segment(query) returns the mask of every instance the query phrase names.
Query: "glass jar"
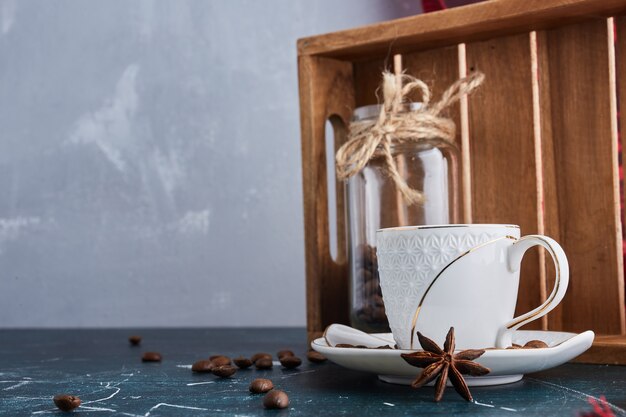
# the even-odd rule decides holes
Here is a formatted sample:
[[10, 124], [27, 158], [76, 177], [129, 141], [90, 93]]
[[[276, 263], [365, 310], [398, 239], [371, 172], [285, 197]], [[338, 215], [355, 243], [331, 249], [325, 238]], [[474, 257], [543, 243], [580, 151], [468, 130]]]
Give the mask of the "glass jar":
[[[361, 171], [347, 180], [346, 189], [349, 248], [349, 265], [351, 301], [351, 323], [353, 327], [368, 332], [390, 332], [385, 314], [378, 273], [375, 236], [378, 229], [399, 226], [458, 223], [460, 199], [459, 164], [459, 151], [456, 145], [436, 137], [431, 139], [392, 145], [391, 152], [400, 173], [411, 188], [423, 192], [426, 202], [408, 205], [385, 170], [384, 158], [380, 156], [372, 158]], [[353, 121], [361, 121], [378, 117], [380, 105], [373, 105], [357, 108], [354, 112]], [[406, 112], [420, 108], [421, 103], [406, 104]]]

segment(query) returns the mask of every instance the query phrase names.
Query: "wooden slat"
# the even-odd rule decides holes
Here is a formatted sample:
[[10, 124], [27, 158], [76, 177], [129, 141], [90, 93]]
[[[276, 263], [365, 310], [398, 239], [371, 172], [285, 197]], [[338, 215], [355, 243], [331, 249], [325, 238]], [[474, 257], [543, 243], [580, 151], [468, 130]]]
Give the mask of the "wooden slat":
[[576, 22], [591, 16], [597, 17], [618, 14], [626, 10], [626, 3], [622, 0], [502, 0], [485, 2], [435, 13], [430, 13], [376, 24], [354, 29], [301, 39], [298, 42], [299, 55], [315, 55], [338, 56], [355, 60], [365, 58], [384, 57], [392, 44], [396, 53], [400, 53], [486, 39], [493, 37], [527, 32]]
[[[556, 194], [546, 194], [546, 213], [551, 213], [545, 229], [562, 244], [568, 256], [571, 274], [570, 285], [562, 306], [562, 329], [576, 332], [591, 329], [600, 334], [614, 334], [624, 332], [623, 312], [624, 299], [620, 284], [623, 274], [621, 254], [621, 240], [617, 238], [617, 231], [622, 229], [614, 188], [617, 180], [615, 138], [611, 129], [611, 111], [607, 19], [601, 19], [547, 31], [540, 39], [539, 49], [545, 49], [547, 63], [539, 70], [545, 72], [543, 94], [548, 94], [550, 104], [542, 113], [542, 121], [551, 125], [546, 130], [546, 143], [552, 144], [553, 171]], [[556, 327], [560, 323], [550, 323]]]
[[[318, 334], [328, 325], [335, 322], [348, 324], [349, 308], [347, 266], [345, 262], [345, 241], [338, 241], [339, 258], [344, 262], [336, 263], [330, 257], [327, 200], [328, 196], [325, 146], [325, 124], [330, 116], [336, 115], [347, 125], [354, 104], [352, 63], [325, 58], [311, 57], [299, 57], [299, 72], [303, 181], [305, 232], [305, 246], [307, 289], [307, 327], [310, 338]], [[344, 230], [343, 218], [338, 210], [338, 230]]]
[[622, 365], [626, 365], [626, 336], [622, 335], [620, 336], [597, 336], [591, 348], [586, 352], [576, 358], [573, 362], [586, 363], [605, 364]]
[[[533, 127], [532, 77], [530, 61], [530, 43], [528, 33], [466, 45], [468, 71], [479, 70], [486, 74], [485, 82], [475, 94], [469, 98], [469, 113], [473, 200], [473, 220], [477, 223], [511, 223], [520, 225], [522, 234], [537, 233], [537, 208], [535, 154]], [[537, 251], [531, 251], [524, 258], [516, 314], [528, 312], [541, 303], [539, 261]], [[531, 323], [531, 328], [540, 328], [541, 322]]]
[[[559, 230], [559, 212], [556, 204], [551, 204], [557, 194], [557, 176], [556, 172], [551, 115], [550, 87], [549, 78], [550, 77], [548, 51], [545, 47], [547, 40], [545, 31], [539, 31], [537, 35], [539, 98], [539, 119], [534, 122], [539, 123], [542, 149], [542, 170], [543, 196], [544, 200], [542, 210], [544, 225], [544, 234], [560, 241]], [[563, 329], [562, 303], [547, 315], [547, 329], [557, 331]], [[555, 282], [556, 269], [550, 257], [544, 257], [543, 272], [545, 283], [545, 287], [551, 291]], [[546, 198], [549, 204], [545, 204]]]
[[[621, 142], [622, 150], [621, 156], [622, 170], [626, 159], [624, 158], [626, 150], [625, 142], [626, 140], [626, 16], [615, 17], [616, 39], [616, 65], [618, 112], [619, 117], [618, 124], [620, 129], [619, 138]], [[626, 326], [626, 309], [622, 309], [620, 319], [624, 326]], [[624, 288], [626, 285], [626, 277], [622, 276], [620, 293], [624, 294]], [[622, 210], [622, 233], [624, 226], [624, 200], [620, 199]], [[622, 333], [626, 334], [626, 327], [623, 326]]]
[[[432, 102], [438, 100], [446, 89], [458, 79], [458, 57], [457, 46], [449, 47], [410, 53], [403, 55], [403, 67], [406, 73], [416, 77], [427, 83], [431, 90]], [[356, 105], [360, 106], [380, 103], [375, 93], [379, 89], [382, 78], [381, 73], [389, 65], [383, 59], [354, 63]], [[458, 128], [460, 124], [459, 103], [450, 107], [446, 115], [454, 120]], [[457, 146], [461, 149], [460, 136], [460, 129], [457, 129]], [[422, 101], [422, 97], [414, 95], [409, 98], [413, 101]], [[460, 198], [459, 213], [463, 213], [462, 198]], [[460, 217], [457, 222], [463, 221]], [[461, 168], [459, 161], [459, 170]]]

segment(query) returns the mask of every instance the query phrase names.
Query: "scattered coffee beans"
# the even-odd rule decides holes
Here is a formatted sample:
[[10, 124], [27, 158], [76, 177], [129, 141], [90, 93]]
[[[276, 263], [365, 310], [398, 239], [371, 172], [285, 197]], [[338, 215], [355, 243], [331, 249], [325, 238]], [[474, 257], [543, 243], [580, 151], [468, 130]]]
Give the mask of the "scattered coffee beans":
[[253, 363], [250, 359], [243, 357], [238, 357], [233, 360], [234, 364], [241, 369], [246, 369], [250, 367]]
[[141, 342], [142, 339], [141, 336], [133, 335], [128, 338], [129, 341], [132, 346], [138, 346]]
[[61, 410], [67, 412], [71, 411], [76, 408], [80, 406], [81, 402], [80, 398], [76, 396], [64, 394], [56, 395], [53, 399], [56, 406]]
[[328, 359], [320, 353], [315, 351], [311, 351], [307, 353], [307, 359], [311, 362], [316, 363], [320, 363], [324, 362]]
[[195, 372], [200, 373], [206, 373], [211, 372], [214, 367], [214, 363], [209, 360], [201, 360], [196, 362], [192, 365], [191, 371]]
[[161, 354], [157, 352], [145, 352], [142, 357], [142, 361], [145, 362], [159, 362], [163, 359], [162, 358]]
[[548, 348], [548, 346], [545, 342], [538, 340], [531, 340], [524, 345], [523, 348], [529, 348], [533, 349], [538, 348]]
[[280, 361], [280, 359], [285, 356], [295, 356], [294, 352], [290, 350], [282, 350], [277, 353], [277, 357], [278, 357]]
[[301, 359], [295, 356], [284, 356], [279, 359], [282, 366], [288, 369], [296, 368], [296, 367], [300, 366], [302, 362]]
[[213, 368], [211, 372], [215, 375], [222, 378], [226, 378], [231, 376], [237, 372], [237, 368], [233, 366], [227, 365], [221, 365], [223, 366], [218, 366]]
[[258, 378], [252, 381], [249, 388], [250, 392], [255, 393], [265, 393], [273, 389], [274, 387], [272, 381], [268, 379]]
[[339, 344], [335, 345], [335, 347], [342, 348], [354, 348], [355, 346], [355, 345], [344, 343]]
[[230, 365], [232, 360], [228, 357], [223, 355], [214, 355], [209, 358], [209, 359], [213, 364], [215, 366]]
[[257, 360], [264, 358], [270, 359], [271, 361], [272, 357], [271, 354], [267, 353], [260, 352], [255, 354], [251, 357], [251, 361], [255, 364]]
[[278, 390], [273, 390], [266, 394], [263, 400], [263, 404], [265, 408], [270, 409], [283, 409], [289, 406], [289, 399], [287, 395], [284, 391]]
[[256, 368], [261, 370], [270, 369], [274, 366], [273, 365], [272, 359], [265, 357], [258, 359], [255, 363]]

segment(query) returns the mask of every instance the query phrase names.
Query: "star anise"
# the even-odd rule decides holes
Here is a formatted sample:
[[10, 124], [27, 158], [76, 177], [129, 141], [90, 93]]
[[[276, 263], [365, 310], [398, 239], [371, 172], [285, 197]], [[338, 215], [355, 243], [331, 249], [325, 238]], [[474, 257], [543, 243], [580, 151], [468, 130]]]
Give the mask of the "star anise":
[[472, 401], [472, 397], [468, 387], [462, 375], [481, 376], [490, 373], [489, 369], [473, 361], [486, 351], [476, 349], [464, 350], [454, 355], [455, 343], [454, 330], [452, 326], [446, 337], [443, 350], [430, 339], [417, 332], [419, 342], [424, 350], [401, 355], [404, 360], [413, 366], [424, 368], [421, 374], [411, 385], [415, 388], [420, 388], [438, 376], [435, 386], [435, 401], [441, 401], [448, 377], [457, 392], [468, 401]]

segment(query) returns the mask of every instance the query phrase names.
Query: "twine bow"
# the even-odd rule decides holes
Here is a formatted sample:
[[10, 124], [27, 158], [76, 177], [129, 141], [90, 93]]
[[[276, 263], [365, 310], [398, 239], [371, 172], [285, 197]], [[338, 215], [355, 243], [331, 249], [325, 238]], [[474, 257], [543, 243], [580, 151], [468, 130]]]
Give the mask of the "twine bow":
[[[475, 90], [484, 81], [484, 74], [476, 71], [467, 77], [458, 80], [446, 90], [439, 101], [430, 105], [431, 93], [428, 87], [423, 81], [406, 74], [395, 75], [385, 70], [383, 74], [383, 103], [377, 119], [358, 121], [351, 123], [347, 142], [336, 152], [336, 171], [338, 178], [344, 180], [360, 172], [373, 157], [383, 156], [385, 168], [408, 205], [423, 203], [425, 198], [422, 192], [411, 188], [399, 172], [391, 151], [391, 145], [440, 138], [452, 144], [455, 137], [455, 125], [452, 119], [439, 115], [442, 111], [465, 95]], [[414, 90], [419, 90], [422, 97], [422, 107], [413, 111], [404, 111], [405, 97]]]

